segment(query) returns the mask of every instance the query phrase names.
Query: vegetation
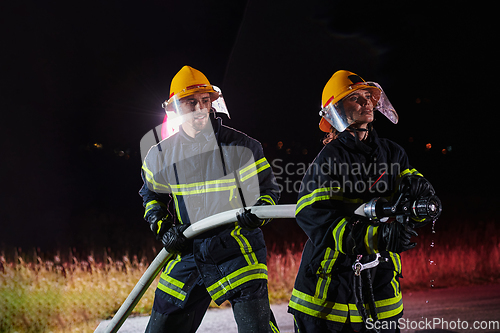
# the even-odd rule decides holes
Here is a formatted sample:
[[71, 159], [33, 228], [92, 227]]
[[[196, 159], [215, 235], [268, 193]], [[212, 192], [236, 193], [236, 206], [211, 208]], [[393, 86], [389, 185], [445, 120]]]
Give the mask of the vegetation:
[[[108, 255], [106, 251], [100, 256], [92, 253], [82, 258], [70, 250], [65, 256], [58, 253], [46, 260], [46, 255], [36, 250], [25, 254], [18, 249], [13, 255], [7, 256], [4, 252], [0, 257], [0, 332], [93, 332], [100, 320], [109, 318], [115, 313], [145, 270], [151, 258], [128, 255]], [[437, 233], [431, 233], [430, 227], [420, 230], [421, 234], [417, 240], [419, 244], [416, 249], [403, 253], [403, 279], [401, 280], [403, 291], [471, 284], [499, 282], [500, 274], [500, 226], [491, 221], [446, 226]], [[271, 235], [265, 238], [270, 242], [268, 260], [270, 295], [271, 303], [287, 302], [292, 290], [296, 273], [300, 264], [303, 236], [298, 235], [294, 243], [279, 242]], [[135, 309], [134, 315], [148, 314], [152, 308], [155, 281]]]

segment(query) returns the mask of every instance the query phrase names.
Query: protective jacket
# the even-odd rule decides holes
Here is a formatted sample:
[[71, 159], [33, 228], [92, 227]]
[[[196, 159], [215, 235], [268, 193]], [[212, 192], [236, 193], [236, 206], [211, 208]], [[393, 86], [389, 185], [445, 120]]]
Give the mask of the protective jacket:
[[[370, 270], [372, 281], [374, 299], [379, 319], [397, 318], [402, 316], [403, 307], [399, 279], [402, 273], [400, 254], [378, 250], [378, 226], [352, 214], [355, 208], [375, 197], [383, 197], [389, 200], [397, 188], [398, 181], [403, 175], [418, 172], [410, 167], [406, 153], [400, 146], [389, 140], [379, 138], [374, 129], [370, 131], [367, 141], [360, 142], [348, 131], [342, 132], [339, 137], [326, 145], [308, 169], [303, 179], [296, 207], [296, 221], [309, 237], [304, 248], [301, 263], [289, 305], [289, 312], [306, 320], [327, 322], [327, 326], [340, 331], [345, 323], [349, 321], [354, 330], [360, 330], [362, 326], [362, 317], [356, 301], [357, 297], [353, 284], [354, 274], [352, 266], [360, 254], [362, 263], [372, 261], [379, 252], [387, 261]], [[364, 297], [365, 307], [369, 308], [368, 297]]]
[[[247, 207], [255, 204], [258, 200], [274, 205], [279, 199], [278, 187], [269, 164], [263, 154], [262, 148], [259, 142], [238, 131], [222, 125], [220, 118], [211, 119], [213, 124], [193, 138], [189, 136], [182, 130], [151, 148], [143, 163], [142, 172], [144, 184], [140, 191], [145, 209], [145, 219], [149, 220], [153, 216], [164, 217], [169, 215], [168, 206], [172, 197], [175, 208], [177, 223], [192, 224], [202, 219], [227, 210], [242, 207], [242, 201]], [[171, 303], [182, 308], [187, 300], [192, 286], [203, 283], [213, 300], [219, 305], [249, 283], [267, 279], [266, 255], [265, 243], [260, 229], [244, 230], [235, 225], [220, 227], [194, 239], [192, 247], [167, 264], [160, 278], [156, 294]]]

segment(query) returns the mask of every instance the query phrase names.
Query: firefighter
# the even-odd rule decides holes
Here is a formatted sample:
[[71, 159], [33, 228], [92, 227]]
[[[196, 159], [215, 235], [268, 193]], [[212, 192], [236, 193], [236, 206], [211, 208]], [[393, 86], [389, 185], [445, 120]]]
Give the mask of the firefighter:
[[[320, 129], [327, 133], [324, 141], [325, 145], [304, 176], [296, 205], [296, 221], [308, 236], [289, 305], [289, 312], [294, 315], [295, 331], [301, 333], [362, 331], [381, 328], [389, 332], [398, 332], [397, 322], [403, 313], [402, 295], [399, 282], [402, 272], [400, 253], [417, 245], [409, 239], [417, 234], [412, 227], [430, 222], [429, 217], [419, 218], [413, 217], [412, 222], [404, 225], [393, 219], [384, 222], [371, 220], [360, 214], [356, 208], [374, 198], [383, 198], [389, 202], [400, 193], [402, 181], [415, 185], [403, 188], [411, 198], [434, 194], [432, 187], [420, 173], [410, 166], [407, 155], [402, 147], [387, 139], [380, 138], [372, 125], [377, 110], [396, 124], [399, 117], [381, 87], [376, 82], [367, 82], [354, 73], [343, 70], [334, 73], [323, 89]], [[374, 268], [360, 270], [367, 263], [374, 264]]]
[[[239, 332], [279, 332], [270, 308], [267, 282], [266, 247], [260, 227], [270, 222], [259, 218], [243, 207], [263, 205], [275, 205], [279, 198], [278, 187], [270, 165], [264, 156], [260, 143], [245, 134], [223, 125], [221, 118], [216, 116], [216, 112], [228, 113], [220, 89], [212, 85], [203, 73], [189, 66], [184, 66], [172, 79], [169, 98], [163, 105], [168, 113], [174, 114], [176, 122], [180, 124], [178, 132], [152, 147], [143, 162], [142, 173], [144, 184], [140, 191], [145, 209], [145, 217], [157, 239], [161, 240], [166, 250], [177, 255], [164, 268], [157, 287], [151, 317], [145, 332], [196, 332], [212, 299], [219, 306], [227, 299], [231, 304]], [[188, 226], [212, 215], [239, 207], [243, 208], [237, 215], [238, 222], [228, 226], [218, 227], [190, 240], [184, 237], [183, 232]], [[169, 203], [175, 207], [175, 216], [168, 210]]]

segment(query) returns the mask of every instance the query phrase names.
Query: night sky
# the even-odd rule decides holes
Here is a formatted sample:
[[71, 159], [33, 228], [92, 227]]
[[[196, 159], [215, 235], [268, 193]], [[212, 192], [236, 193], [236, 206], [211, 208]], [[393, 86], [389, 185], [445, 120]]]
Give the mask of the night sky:
[[[481, 198], [497, 196], [498, 181], [493, 163], [500, 150], [493, 140], [496, 95], [494, 85], [498, 65], [492, 66], [495, 41], [493, 21], [487, 17], [489, 10], [481, 6], [462, 8], [443, 3], [412, 1], [318, 1], [221, 0], [217, 1], [84, 1], [18, 1], [2, 5], [0, 25], [2, 29], [0, 102], [2, 110], [1, 132], [2, 182], [0, 249], [16, 246], [50, 248], [74, 246], [83, 247], [103, 246], [142, 247], [151, 238], [142, 217], [142, 202], [137, 192], [141, 186], [139, 141], [149, 130], [161, 123], [164, 115], [161, 104], [168, 96], [171, 79], [183, 65], [189, 65], [202, 71], [212, 83], [221, 87], [231, 116], [223, 122], [246, 133], [262, 142], [268, 157], [311, 162], [321, 148], [322, 135], [318, 127], [322, 88], [335, 71], [345, 69], [381, 84], [400, 116], [400, 124], [393, 125], [379, 114], [375, 124], [380, 136], [392, 139], [407, 149], [411, 163], [433, 183], [438, 194], [449, 201], [458, 196]], [[283, 195], [283, 203], [292, 203], [296, 194]], [[283, 149], [278, 151], [275, 145], [283, 141]], [[427, 142], [433, 147], [426, 151]]]

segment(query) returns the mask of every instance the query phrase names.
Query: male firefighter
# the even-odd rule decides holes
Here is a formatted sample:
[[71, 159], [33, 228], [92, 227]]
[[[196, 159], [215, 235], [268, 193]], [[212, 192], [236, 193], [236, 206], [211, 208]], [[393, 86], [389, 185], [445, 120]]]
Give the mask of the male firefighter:
[[[305, 173], [296, 206], [296, 221], [308, 236], [303, 252], [301, 263], [289, 305], [289, 312], [294, 315], [295, 331], [300, 333], [323, 332], [342, 332], [363, 331], [372, 329], [390, 332], [399, 332], [398, 321], [404, 311], [399, 281], [402, 270], [400, 253], [417, 245], [409, 241], [411, 237], [417, 235], [413, 228], [419, 227], [436, 218], [435, 210], [428, 216], [424, 214], [395, 216], [390, 217], [385, 215], [397, 215], [385, 209], [381, 219], [367, 214], [365, 209], [359, 211], [358, 207], [374, 207], [361, 204], [378, 202], [373, 198], [380, 198], [380, 202], [394, 203], [398, 210], [403, 203], [413, 202], [419, 198], [434, 197], [434, 190], [428, 181], [410, 165], [405, 151], [396, 143], [379, 137], [372, 125], [376, 109], [396, 124], [398, 116], [381, 87], [376, 82], [367, 82], [354, 73], [342, 69], [333, 75], [323, 89], [320, 129], [326, 133], [325, 146]], [[379, 205], [372, 212], [380, 213]]]
[[[181, 125], [177, 133], [160, 142], [149, 150], [142, 167], [143, 186], [140, 191], [145, 209], [145, 218], [157, 238], [169, 253], [175, 253], [176, 257], [167, 264], [162, 273], [156, 290], [153, 308], [146, 332], [196, 332], [212, 299], [219, 305], [227, 299], [231, 304], [239, 332], [279, 332], [270, 308], [267, 283], [266, 248], [261, 227], [270, 221], [260, 219], [245, 208], [254, 205], [275, 205], [280, 196], [274, 175], [259, 142], [245, 134], [223, 125], [221, 119], [215, 116], [215, 112], [228, 113], [220, 89], [212, 85], [203, 73], [189, 66], [184, 66], [174, 77], [171, 82], [169, 99], [163, 104], [167, 113], [173, 114]], [[238, 222], [228, 226], [218, 227], [190, 240], [184, 237], [183, 232], [188, 226], [212, 215], [239, 207], [243, 207], [237, 215]], [[172, 198], [175, 209], [175, 217], [167, 209]]]

